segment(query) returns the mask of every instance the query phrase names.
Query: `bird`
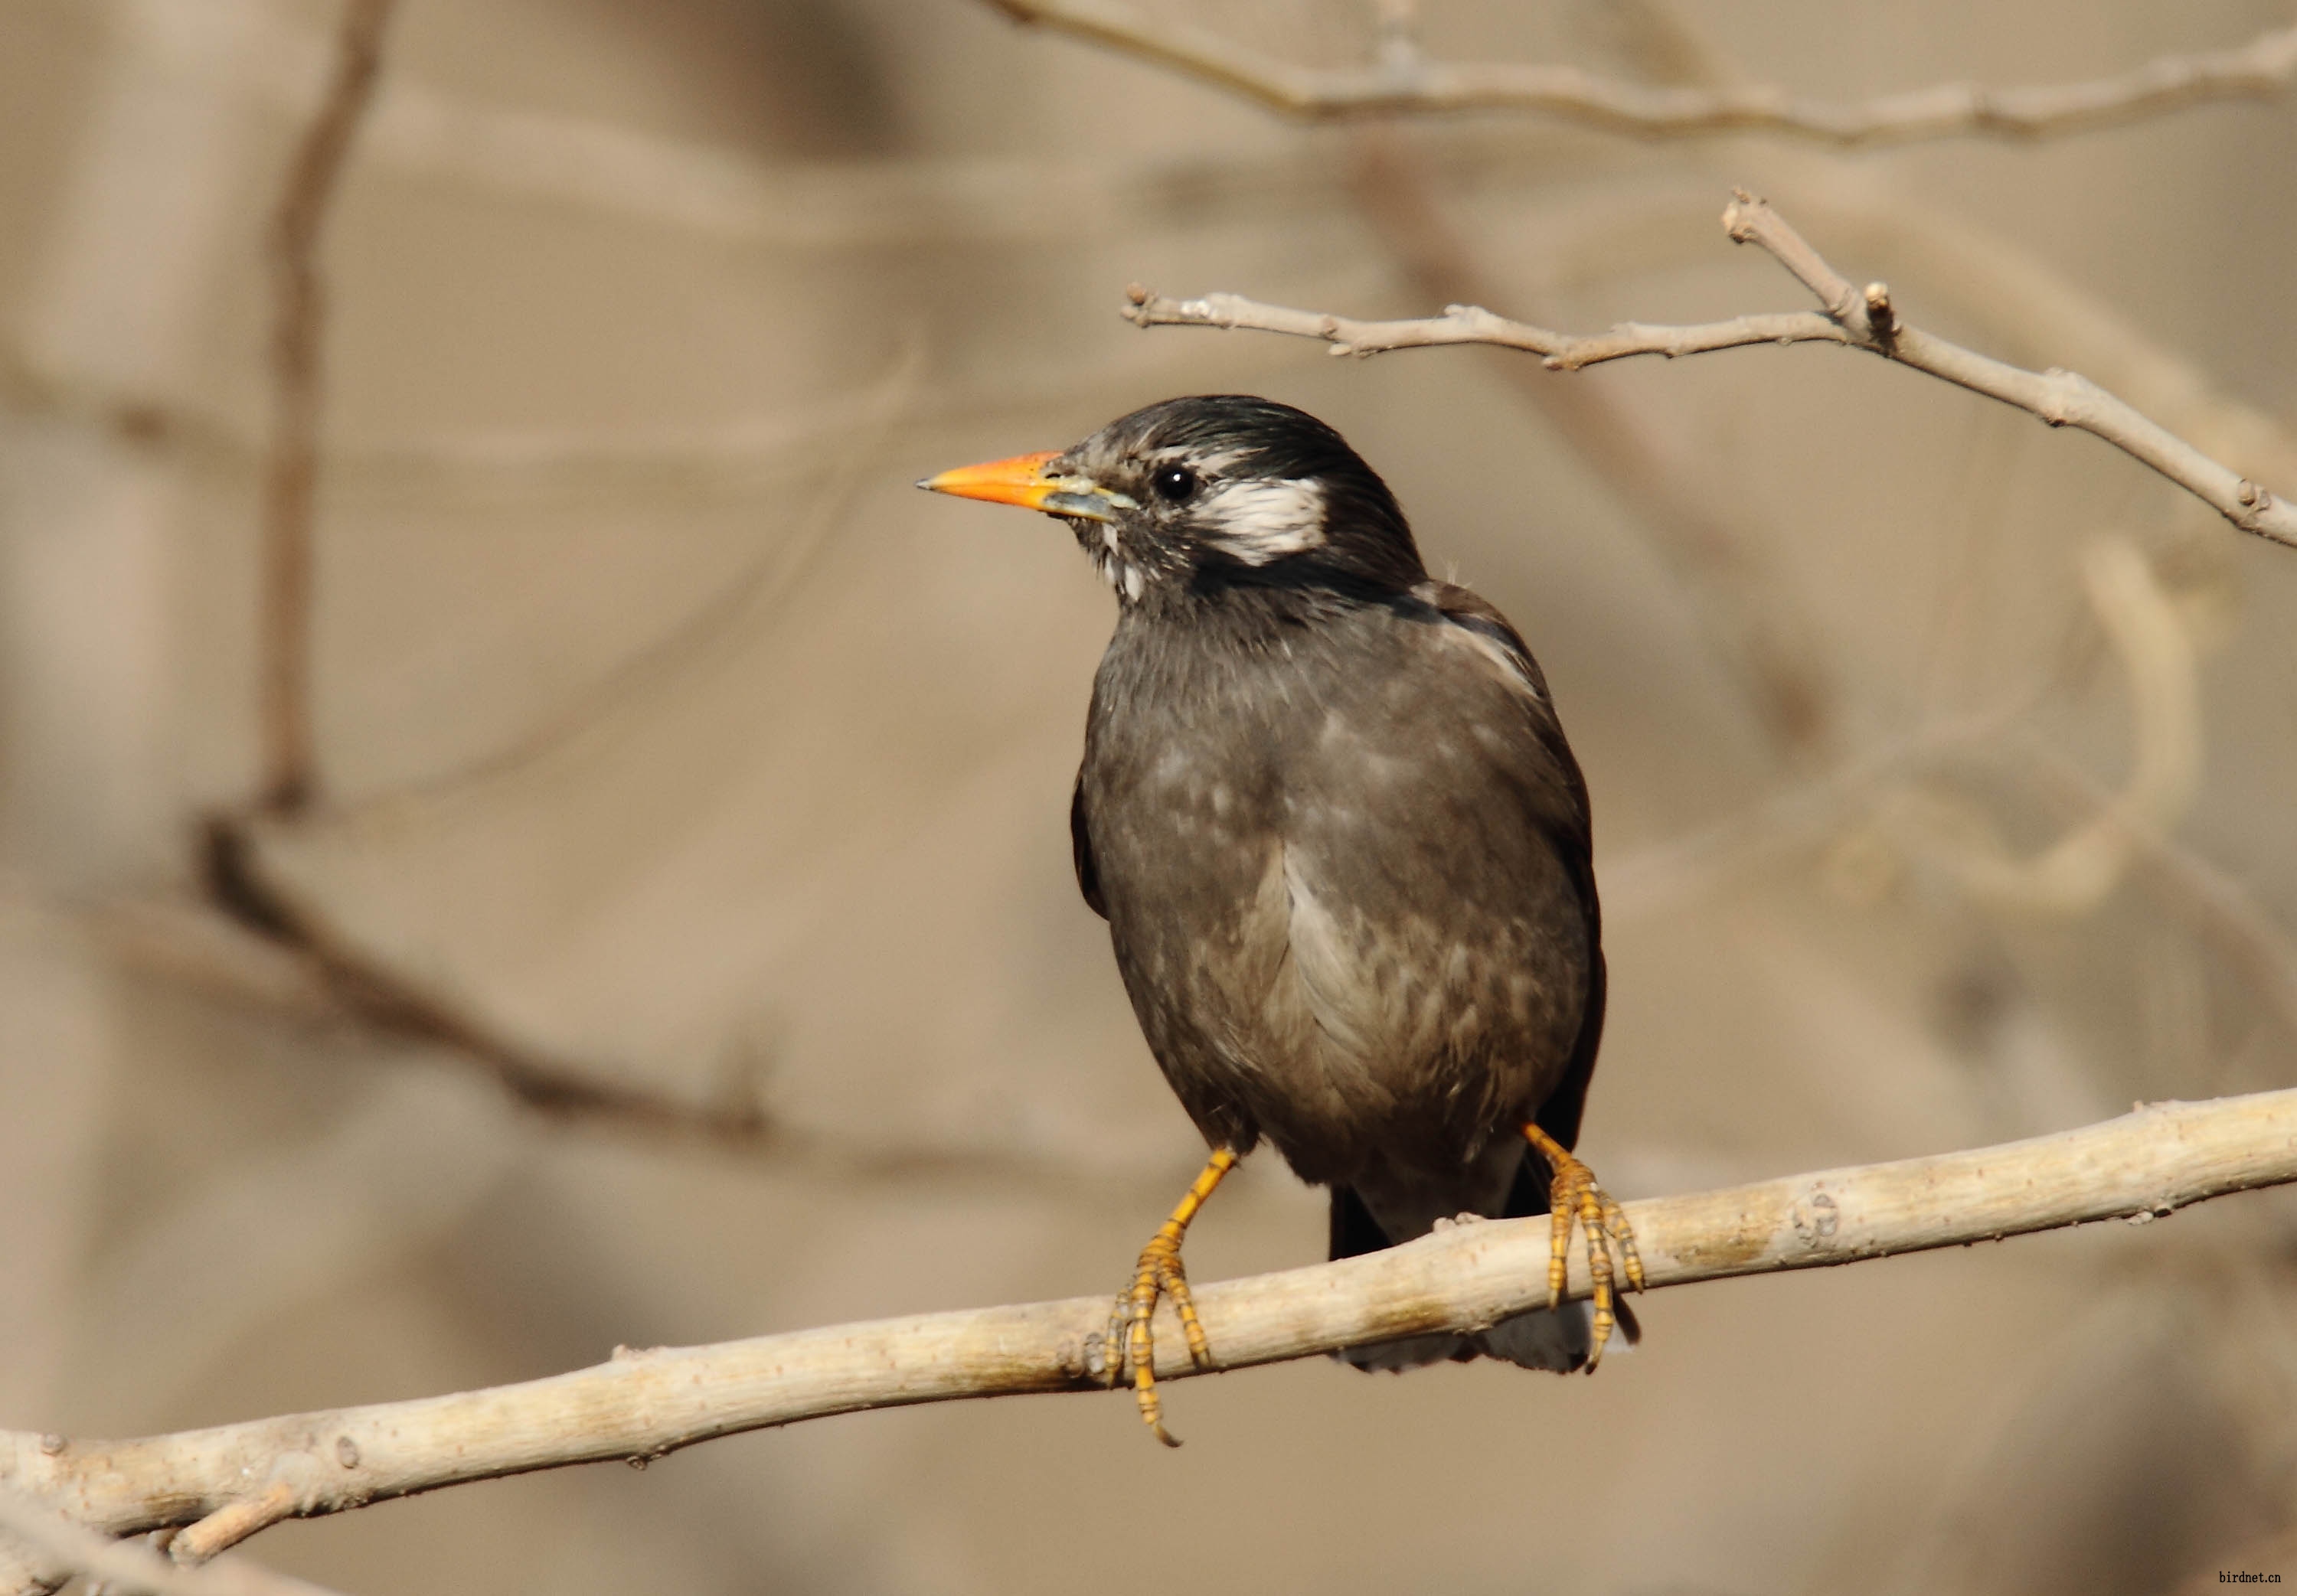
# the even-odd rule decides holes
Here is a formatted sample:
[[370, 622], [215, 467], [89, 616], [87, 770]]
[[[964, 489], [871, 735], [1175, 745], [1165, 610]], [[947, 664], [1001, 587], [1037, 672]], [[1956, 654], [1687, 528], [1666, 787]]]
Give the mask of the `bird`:
[[[1116, 598], [1116, 621], [1095, 678], [1069, 817], [1074, 868], [1084, 902], [1106, 921], [1120, 976], [1151, 1054], [1210, 1150], [1204, 1170], [1141, 1252], [1107, 1322], [1101, 1364], [1112, 1386], [1128, 1364], [1140, 1419], [1170, 1446], [1153, 1370], [1152, 1316], [1160, 1296], [1174, 1307], [1193, 1364], [1213, 1362], [1180, 1256], [1187, 1228], [1226, 1173], [1265, 1139], [1303, 1181], [1329, 1188], [1331, 1258], [1384, 1249], [1467, 1217], [1551, 1217], [1550, 1304], [1484, 1329], [1352, 1347], [1336, 1355], [1363, 1370], [1395, 1370], [1482, 1355], [1558, 1372], [1594, 1368], [1615, 1326], [1632, 1342], [1640, 1331], [1613, 1284], [1643, 1285], [1632, 1230], [1619, 1207], [1573, 1152], [1601, 1034], [1607, 989], [1586, 787], [1532, 651], [1499, 609], [1466, 588], [1431, 579], [1396, 497], [1336, 430], [1305, 411], [1259, 397], [1231, 394], [1174, 398], [1123, 415], [1074, 446], [948, 470], [917, 485], [943, 494], [1029, 508], [1064, 520]], [[1587, 1236], [1593, 1302], [1560, 1303], [1573, 1225]]]

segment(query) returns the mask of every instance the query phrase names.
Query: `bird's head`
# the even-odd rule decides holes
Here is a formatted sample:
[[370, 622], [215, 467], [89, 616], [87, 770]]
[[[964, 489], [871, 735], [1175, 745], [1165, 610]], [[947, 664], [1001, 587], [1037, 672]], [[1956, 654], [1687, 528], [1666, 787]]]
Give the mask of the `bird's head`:
[[1332, 428], [1299, 409], [1247, 395], [1173, 399], [1121, 417], [1066, 450], [1025, 455], [943, 473], [918, 485], [944, 493], [1033, 508], [1064, 518], [1124, 605], [1164, 605], [1228, 587], [1323, 587], [1401, 592], [1426, 575], [1407, 523], [1387, 486]]

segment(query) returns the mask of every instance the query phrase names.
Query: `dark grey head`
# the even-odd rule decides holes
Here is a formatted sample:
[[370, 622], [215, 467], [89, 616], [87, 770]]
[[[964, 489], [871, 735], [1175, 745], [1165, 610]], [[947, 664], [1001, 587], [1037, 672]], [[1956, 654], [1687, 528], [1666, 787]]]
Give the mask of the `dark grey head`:
[[1330, 427], [1299, 409], [1251, 396], [1219, 395], [1168, 399], [1116, 420], [1069, 449], [952, 471], [919, 484], [941, 491], [1026, 506], [1064, 517], [1123, 604], [1165, 604], [1239, 585], [1400, 592], [1426, 575], [1408, 525], [1387, 487]]

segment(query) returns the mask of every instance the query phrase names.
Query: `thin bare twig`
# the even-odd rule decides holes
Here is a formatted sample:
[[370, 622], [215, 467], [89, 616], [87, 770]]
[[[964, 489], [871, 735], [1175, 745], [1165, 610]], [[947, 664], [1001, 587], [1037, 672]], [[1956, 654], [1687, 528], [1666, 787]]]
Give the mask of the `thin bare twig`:
[[[1107, 1298], [1088, 1297], [857, 1324], [693, 1348], [618, 1349], [610, 1362], [545, 1379], [452, 1395], [284, 1417], [133, 1441], [100, 1442], [0, 1431], [0, 1482], [36, 1494], [90, 1527], [119, 1535], [206, 1520], [251, 1501], [292, 1500], [294, 1514], [315, 1517], [473, 1480], [611, 1459], [641, 1462], [727, 1434], [868, 1409], [993, 1395], [1103, 1389], [1108, 1372], [1099, 1362]], [[2297, 1180], [2297, 1089], [2201, 1103], [2161, 1103], [2083, 1130], [1978, 1150], [1835, 1171], [1626, 1205], [1651, 1287], [1837, 1264], [2117, 1218], [2140, 1224], [2210, 1197]], [[1217, 1372], [1414, 1335], [1480, 1328], [1545, 1302], [1548, 1224], [1542, 1219], [1455, 1225], [1404, 1246], [1345, 1261], [1196, 1288]], [[1176, 1379], [1194, 1372], [1177, 1333], [1158, 1338], [1158, 1374]], [[1587, 1295], [1586, 1259], [1578, 1247], [1568, 1295]], [[0, 1578], [0, 1596], [26, 1589]]]
[[1272, 305], [1224, 293], [1174, 300], [1135, 284], [1127, 291], [1126, 317], [1140, 325], [1181, 325], [1255, 329], [1322, 340], [1338, 355], [1364, 355], [1415, 347], [1484, 343], [1540, 354], [1550, 370], [1571, 371], [1610, 360], [1654, 354], [1670, 358], [1759, 344], [1830, 342], [1873, 353], [2031, 413], [2054, 427], [2071, 425], [2110, 442], [2198, 498], [2236, 527], [2275, 542], [2297, 547], [2297, 508], [2193, 447], [2079, 374], [2055, 368], [2038, 373], [2006, 364], [1918, 330], [1899, 317], [1887, 285], [1878, 282], [1859, 290], [1835, 270], [1766, 202], [1741, 190], [1722, 218], [1731, 239], [1762, 246], [1818, 298], [1824, 311], [1758, 314], [1692, 326], [1625, 323], [1600, 334], [1569, 335], [1499, 317], [1477, 306], [1451, 306], [1439, 317], [1372, 323]]
[[1613, 133], [1673, 137], [1765, 131], [1840, 147], [1902, 144], [1958, 136], [2032, 138], [2059, 136], [2208, 103], [2276, 97], [2297, 74], [2297, 27], [2268, 29], [2239, 47], [2164, 55], [2113, 77], [2072, 84], [1991, 89], [1968, 83], [1945, 84], [1846, 104], [1798, 97], [1774, 86], [1655, 86], [1623, 82], [1568, 65], [1433, 62], [1388, 39], [1375, 67], [1323, 70], [1282, 61], [1179, 20], [1152, 19], [1119, 0], [989, 0], [1014, 21], [1070, 35], [1230, 90], [1279, 112], [1315, 119], [1385, 113], [1506, 110], [1540, 113]]
[[[60, 1583], [71, 1573], [86, 1575], [107, 1589], [123, 1592], [149, 1592], [152, 1596], [333, 1596], [326, 1589], [232, 1558], [203, 1567], [182, 1566], [148, 1547], [107, 1538], [16, 1491], [0, 1488], [0, 1530], [15, 1547], [0, 1543], [0, 1584], [15, 1590]], [[29, 1551], [29, 1559], [17, 1552], [18, 1546]]]
[[314, 567], [312, 542], [320, 416], [325, 292], [317, 256], [320, 237], [355, 133], [372, 97], [381, 64], [382, 36], [396, 0], [347, 0], [329, 89], [297, 148], [273, 221], [271, 249], [275, 298], [272, 334], [273, 436], [264, 500], [261, 702], [265, 769], [260, 800], [266, 808], [290, 812], [309, 802], [314, 779], [309, 676]]

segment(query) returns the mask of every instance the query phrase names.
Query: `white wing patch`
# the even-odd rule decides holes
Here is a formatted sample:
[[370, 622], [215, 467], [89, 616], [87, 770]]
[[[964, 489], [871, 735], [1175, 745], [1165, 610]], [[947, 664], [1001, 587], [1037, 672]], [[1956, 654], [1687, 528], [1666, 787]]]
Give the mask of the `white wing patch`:
[[1447, 634], [1451, 638], [1473, 649], [1496, 668], [1508, 682], [1536, 701], [1544, 699], [1539, 686], [1527, 671], [1521, 660], [1497, 638], [1478, 626], [1455, 621], [1447, 628]]
[[1244, 480], [1223, 486], [1205, 498], [1199, 514], [1208, 542], [1245, 564], [1256, 566], [1321, 547], [1326, 542], [1324, 491], [1315, 481], [1304, 479]]
[[1359, 1074], [1377, 1045], [1375, 1016], [1364, 1012], [1367, 983], [1355, 950], [1335, 915], [1318, 899], [1291, 849], [1282, 849], [1282, 880], [1288, 903], [1287, 933], [1291, 970], [1310, 1016], [1338, 1053], [1327, 1062]]

